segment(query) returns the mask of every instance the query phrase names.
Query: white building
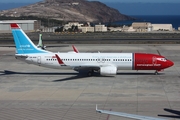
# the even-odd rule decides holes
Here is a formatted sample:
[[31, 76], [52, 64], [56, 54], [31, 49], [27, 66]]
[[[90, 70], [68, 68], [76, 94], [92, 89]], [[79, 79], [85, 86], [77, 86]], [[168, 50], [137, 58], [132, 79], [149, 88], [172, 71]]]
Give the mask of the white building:
[[88, 27], [90, 26], [86, 27], [78, 27], [78, 29], [81, 29], [83, 33], [90, 32], [94, 32], [94, 27]]
[[42, 29], [42, 32], [55, 32], [55, 28], [46, 28], [46, 27]]
[[132, 25], [131, 27], [128, 28], [127, 32], [135, 32], [137, 30], [133, 29]]
[[95, 32], [107, 32], [107, 27], [104, 25], [95, 25]]
[[132, 24], [132, 28], [136, 30], [134, 31], [141, 32], [148, 32], [146, 31], [151, 30], [149, 28], [151, 27], [151, 23], [149, 22], [133, 22]]
[[113, 32], [117, 32], [122, 31], [122, 27], [108, 27], [109, 31]]
[[1, 34], [2, 32], [6, 33], [7, 32], [11, 32], [11, 29], [10, 24], [13, 23], [17, 23], [24, 31], [28, 32], [32, 32], [40, 29], [41, 23], [40, 21], [36, 20], [3, 20], [5, 21], [0, 21], [0, 30]]
[[64, 31], [69, 29], [73, 27], [71, 26], [78, 26], [78, 28], [82, 26], [83, 26], [83, 24], [79, 24], [79, 22], [69, 22], [69, 23], [64, 25]]
[[151, 23], [149, 22], [133, 22], [132, 25], [133, 29], [147, 29], [150, 25], [151, 27]]
[[173, 31], [173, 29], [172, 24], [152, 24], [152, 30], [155, 31]]

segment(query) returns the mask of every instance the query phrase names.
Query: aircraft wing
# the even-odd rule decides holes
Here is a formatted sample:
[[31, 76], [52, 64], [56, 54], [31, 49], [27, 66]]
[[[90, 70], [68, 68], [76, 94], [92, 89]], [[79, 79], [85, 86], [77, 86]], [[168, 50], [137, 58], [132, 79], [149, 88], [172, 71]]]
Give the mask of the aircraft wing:
[[72, 68], [76, 71], [87, 70], [94, 69], [92, 70], [97, 70], [97, 72], [100, 68], [101, 67], [91, 65], [87, 65], [85, 66], [81, 66]]
[[92, 69], [97, 71], [100, 70], [101, 67], [110, 67], [112, 66], [115, 67], [111, 64], [107, 64], [99, 66], [98, 64], [90, 64], [86, 63], [88, 64], [83, 64], [80, 66], [74, 67], [75, 72], [76, 71], [83, 70], [87, 70]]
[[97, 108], [97, 104], [96, 107], [96, 111], [100, 113], [106, 114], [113, 115], [121, 117], [129, 118], [139, 120], [166, 120], [168, 119], [164, 119], [152, 117], [138, 115], [125, 113], [121, 112], [116, 112], [105, 110], [100, 110]]

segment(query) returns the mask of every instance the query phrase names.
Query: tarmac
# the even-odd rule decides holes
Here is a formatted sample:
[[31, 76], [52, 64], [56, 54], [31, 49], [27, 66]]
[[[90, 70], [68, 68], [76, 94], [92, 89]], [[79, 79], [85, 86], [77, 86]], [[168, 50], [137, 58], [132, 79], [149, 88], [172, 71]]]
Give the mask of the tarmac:
[[[154, 71], [118, 71], [117, 76], [108, 77], [104, 77], [97, 75], [91, 77], [87, 77], [72, 70], [62, 70], [50, 69], [32, 65], [26, 63], [15, 59], [14, 54], [15, 48], [0, 47], [0, 120], [129, 120], [131, 119], [97, 113], [96, 114], [95, 107], [97, 103], [99, 109], [102, 109], [115, 111], [154, 117], [158, 117], [157, 114], [172, 115], [162, 109], [167, 108], [180, 110], [180, 49], [179, 45], [173, 44], [143, 45], [113, 44], [109, 45], [105, 44], [101, 45], [81, 44], [76, 45], [80, 52], [124, 52], [139, 52], [160, 54], [173, 61], [174, 61], [175, 65], [159, 73], [159, 75], [154, 75]], [[70, 47], [54, 48], [49, 48], [50, 51], [63, 52], [72, 51], [71, 45]]]

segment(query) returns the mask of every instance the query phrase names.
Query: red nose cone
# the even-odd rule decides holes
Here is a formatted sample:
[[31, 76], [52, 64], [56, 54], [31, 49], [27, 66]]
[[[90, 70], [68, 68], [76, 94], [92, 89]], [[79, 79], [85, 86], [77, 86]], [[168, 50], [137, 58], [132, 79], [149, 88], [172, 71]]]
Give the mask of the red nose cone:
[[166, 62], [162, 62], [161, 66], [162, 64], [162, 69], [165, 69], [170, 67], [174, 65], [174, 63], [172, 61], [168, 60]]
[[173, 66], [175, 64], [173, 62], [169, 60], [168, 63], [169, 67]]

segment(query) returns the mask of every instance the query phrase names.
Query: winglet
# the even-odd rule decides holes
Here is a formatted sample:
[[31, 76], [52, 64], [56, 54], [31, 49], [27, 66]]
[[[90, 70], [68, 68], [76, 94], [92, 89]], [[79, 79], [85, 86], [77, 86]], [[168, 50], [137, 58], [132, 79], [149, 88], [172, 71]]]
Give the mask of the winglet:
[[78, 49], [73, 45], [72, 45], [74, 52], [79, 53]]
[[43, 49], [44, 45], [43, 47], [42, 38], [42, 34], [39, 34], [39, 41], [37, 47], [39, 47]]
[[96, 103], [96, 112], [103, 113], [101, 112], [103, 111], [98, 109], [98, 105]]

